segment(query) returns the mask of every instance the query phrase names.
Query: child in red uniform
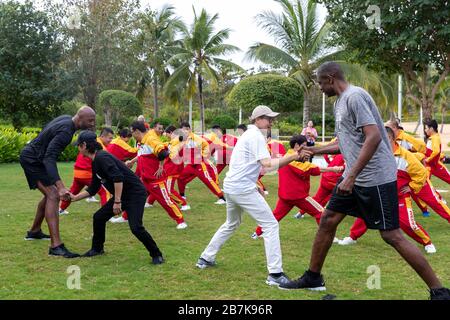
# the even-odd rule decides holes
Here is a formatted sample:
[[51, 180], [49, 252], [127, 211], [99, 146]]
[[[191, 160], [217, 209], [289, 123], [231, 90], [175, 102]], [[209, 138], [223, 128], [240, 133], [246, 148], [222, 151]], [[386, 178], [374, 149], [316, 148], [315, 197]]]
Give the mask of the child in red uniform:
[[[279, 177], [278, 200], [273, 213], [278, 222], [287, 215], [294, 206], [295, 206], [313, 216], [316, 220], [318, 225], [323, 208], [319, 203], [309, 196], [310, 186], [310, 176], [318, 176], [321, 172], [338, 171], [342, 171], [343, 167], [327, 168], [321, 168], [307, 161], [305, 162], [293, 161], [288, 165], [278, 170]], [[290, 155], [298, 152], [299, 149], [307, 144], [307, 140], [305, 136], [297, 135], [290, 138], [290, 148], [286, 154]], [[258, 226], [255, 232], [251, 237], [255, 239], [263, 234], [263, 230]]]
[[[399, 146], [395, 139], [395, 133], [388, 127], [386, 127], [397, 164], [397, 185], [399, 204], [399, 214], [400, 226], [403, 231], [417, 242], [423, 246], [427, 253], [435, 253], [436, 249], [432, 243], [430, 237], [420, 224], [416, 223], [414, 217], [411, 200], [411, 192], [417, 193], [425, 186], [427, 179], [427, 170], [413, 154], [404, 148]], [[338, 243], [344, 245], [352, 244], [368, 230], [363, 219], [358, 218], [352, 227], [350, 233], [350, 237], [346, 237]]]

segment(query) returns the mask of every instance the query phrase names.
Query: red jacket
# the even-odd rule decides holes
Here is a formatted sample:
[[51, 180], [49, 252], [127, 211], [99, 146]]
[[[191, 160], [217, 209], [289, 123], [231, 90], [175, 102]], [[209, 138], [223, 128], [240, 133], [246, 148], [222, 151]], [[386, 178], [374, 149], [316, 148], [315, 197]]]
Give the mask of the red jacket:
[[164, 170], [167, 176], [175, 176], [175, 177], [180, 175], [184, 168], [183, 157], [183, 148], [180, 143], [179, 139], [174, 139], [170, 141], [169, 146], [170, 156], [165, 159], [164, 166]]
[[[325, 159], [328, 163], [328, 167], [345, 166], [345, 162], [342, 154], [337, 154], [332, 157], [327, 155], [326, 159]], [[342, 176], [343, 172], [339, 173], [331, 172], [326, 172], [322, 173], [322, 178], [331, 184], [336, 184], [339, 178]]]
[[91, 179], [92, 177], [92, 161], [89, 157], [85, 157], [80, 153], [79, 153], [76, 159], [74, 166], [74, 178], [85, 179]]
[[123, 161], [134, 158], [137, 154], [137, 148], [133, 148], [120, 138], [116, 138], [106, 147], [107, 151], [114, 155], [116, 157], [120, 160]]
[[[320, 175], [320, 168], [309, 162], [304, 162], [294, 161], [278, 170], [279, 178], [279, 183], [278, 196], [283, 199], [290, 200], [302, 199], [309, 196], [310, 186], [310, 176], [316, 176]], [[296, 152], [290, 148], [286, 154], [290, 155]]]

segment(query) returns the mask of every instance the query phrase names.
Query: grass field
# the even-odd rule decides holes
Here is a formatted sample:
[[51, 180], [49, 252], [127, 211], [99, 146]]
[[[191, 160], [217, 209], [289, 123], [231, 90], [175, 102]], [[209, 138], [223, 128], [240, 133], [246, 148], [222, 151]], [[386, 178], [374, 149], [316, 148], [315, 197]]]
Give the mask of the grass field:
[[[319, 299], [325, 294], [303, 291], [287, 292], [266, 285], [264, 281], [267, 275], [262, 239], [252, 240], [250, 236], [256, 225], [246, 214], [241, 226], [217, 256], [217, 267], [200, 271], [195, 266], [195, 262], [217, 229], [225, 220], [225, 206], [214, 205], [215, 198], [197, 179], [190, 184], [187, 195], [192, 208], [185, 216], [189, 227], [184, 230], [175, 230], [175, 224], [158, 205], [145, 211], [144, 224], [157, 242], [166, 259], [166, 264], [153, 266], [145, 249], [130, 232], [127, 224], [107, 224], [106, 255], [93, 258], [62, 259], [47, 256], [49, 241], [24, 241], [23, 237], [32, 223], [37, 202], [40, 198], [39, 191], [29, 191], [21, 168], [17, 163], [0, 166], [0, 299]], [[382, 241], [377, 232], [369, 231], [356, 245], [343, 247], [333, 244], [323, 270], [327, 286], [327, 293], [336, 295], [338, 299], [428, 299], [427, 287], [405, 262], [387, 245]], [[313, 218], [309, 217], [299, 220], [293, 218], [294, 210], [279, 224], [285, 272], [291, 277], [298, 277], [308, 266], [313, 238], [317, 227]], [[92, 216], [99, 204], [82, 201], [69, 206], [70, 214], [60, 218], [62, 239], [70, 250], [81, 253], [90, 249], [92, 228]], [[450, 236], [448, 223], [436, 214], [424, 219], [416, 207], [416, 220], [421, 223], [430, 234], [438, 252], [427, 257], [445, 286], [450, 286], [448, 270], [450, 263]], [[72, 265], [78, 265], [81, 271], [81, 290], [71, 290], [67, 288], [67, 268]], [[381, 289], [371, 290], [367, 288], [367, 267], [377, 265], [381, 271]], [[277, 191], [277, 175], [264, 177], [270, 193], [267, 199], [271, 207], [275, 206]], [[59, 163], [59, 169], [64, 181], [69, 186], [72, 178], [72, 163]], [[338, 231], [338, 238], [346, 237], [354, 218], [345, 218]], [[450, 189], [443, 181], [432, 178], [437, 189]], [[312, 192], [316, 191], [319, 179], [312, 179]], [[444, 198], [450, 203], [450, 193], [443, 193]], [[44, 225], [44, 232], [49, 231]]]

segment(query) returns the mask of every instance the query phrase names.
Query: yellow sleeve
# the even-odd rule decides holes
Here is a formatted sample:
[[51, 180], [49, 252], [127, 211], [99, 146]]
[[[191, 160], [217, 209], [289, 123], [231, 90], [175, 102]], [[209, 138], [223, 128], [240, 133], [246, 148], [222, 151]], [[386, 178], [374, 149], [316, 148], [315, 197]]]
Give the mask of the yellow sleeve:
[[416, 153], [411, 153], [420, 161], [421, 161], [425, 158], [425, 154], [418, 152], [414, 152]]
[[430, 138], [432, 143], [432, 148], [431, 146], [432, 152], [432, 153], [426, 160], [427, 164], [428, 163], [433, 160], [436, 156], [440, 156], [440, 145], [441, 145], [440, 141], [440, 137], [436, 134]]
[[417, 193], [422, 189], [425, 184], [427, 180], [428, 174], [427, 170], [417, 158], [411, 153], [406, 153], [406, 161], [408, 162], [407, 171], [411, 179], [409, 183], [410, 188], [416, 193]]
[[201, 140], [202, 141], [198, 141], [201, 143], [202, 155], [205, 158], [209, 158], [210, 154], [209, 146], [208, 142], [204, 139], [200, 137], [197, 138]]
[[150, 135], [142, 142], [145, 144], [151, 147], [155, 155], [158, 156], [161, 151], [165, 149], [165, 147], [163, 143], [158, 139], [155, 138]]
[[182, 149], [183, 145], [178, 139], [172, 139], [169, 146], [170, 153], [169, 155], [170, 159], [173, 159], [178, 157], [179, 155], [179, 151]]
[[403, 132], [402, 138], [409, 142], [412, 146], [415, 151], [418, 152], [425, 154], [426, 152], [426, 146], [425, 142], [412, 136], [408, 134]]

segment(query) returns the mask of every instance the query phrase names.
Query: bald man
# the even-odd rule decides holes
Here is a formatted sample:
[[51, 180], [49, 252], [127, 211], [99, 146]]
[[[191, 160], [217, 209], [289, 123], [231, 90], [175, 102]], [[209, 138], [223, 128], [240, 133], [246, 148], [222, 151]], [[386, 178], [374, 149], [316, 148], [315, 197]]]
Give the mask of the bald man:
[[[20, 163], [23, 169], [29, 185], [30, 189], [38, 189], [44, 196], [38, 204], [35, 218], [31, 228], [27, 233], [25, 240], [51, 240], [51, 245], [49, 249], [49, 255], [70, 258], [78, 257], [79, 255], [71, 252], [65, 247], [60, 238], [59, 231], [59, 218], [58, 211], [60, 199], [65, 200], [70, 200], [70, 192], [64, 185], [59, 175], [56, 163], [59, 156], [71, 142], [74, 134], [78, 130], [93, 130], [95, 126], [95, 111], [87, 105], [79, 109], [75, 116], [66, 115], [60, 116], [48, 123], [35, 139], [25, 146], [20, 155]], [[50, 233], [50, 236], [43, 233], [41, 227], [44, 216], [47, 222]]]

